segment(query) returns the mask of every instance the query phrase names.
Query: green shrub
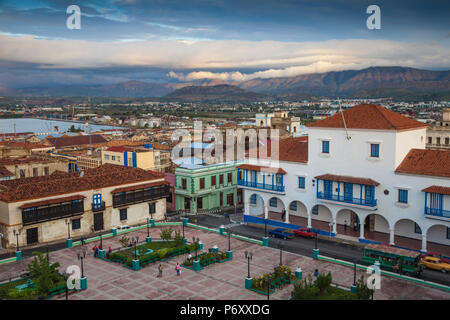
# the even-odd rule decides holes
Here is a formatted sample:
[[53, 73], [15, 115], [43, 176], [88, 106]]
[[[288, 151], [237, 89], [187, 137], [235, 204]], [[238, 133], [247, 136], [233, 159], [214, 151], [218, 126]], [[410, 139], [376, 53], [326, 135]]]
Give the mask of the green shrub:
[[321, 274], [320, 273], [315, 282], [315, 285], [319, 288], [320, 292], [320, 294], [323, 294], [331, 285], [332, 281], [332, 277], [330, 272], [329, 271], [327, 275]]
[[161, 239], [167, 241], [165, 242], [169, 242], [172, 238], [172, 235], [173, 231], [172, 227], [170, 227], [161, 230], [160, 235]]
[[183, 240], [184, 240], [182, 235], [181, 234], [180, 230], [176, 230], [175, 233], [174, 238], [175, 242], [175, 246], [177, 247], [182, 245], [183, 244]]
[[130, 239], [124, 235], [123, 235], [121, 239], [119, 241], [124, 248], [129, 246], [130, 242]]
[[8, 295], [7, 293], [8, 298], [19, 300], [20, 299], [32, 299], [38, 294], [38, 290], [36, 289], [24, 289], [20, 291], [16, 288], [14, 288], [9, 290]]
[[366, 284], [362, 275], [361, 278], [357, 281], [356, 286], [356, 293], [357, 299], [362, 300], [369, 300], [373, 294], [373, 290], [369, 289]]
[[162, 259], [167, 255], [168, 249], [161, 249], [155, 252], [158, 254], [158, 255], [160, 259]]
[[303, 279], [295, 281], [294, 285], [294, 289], [292, 292], [292, 297], [291, 295], [292, 300], [311, 300], [316, 299], [316, 298], [320, 291], [318, 287], [314, 285], [314, 283], [311, 277], [312, 276], [310, 276]]

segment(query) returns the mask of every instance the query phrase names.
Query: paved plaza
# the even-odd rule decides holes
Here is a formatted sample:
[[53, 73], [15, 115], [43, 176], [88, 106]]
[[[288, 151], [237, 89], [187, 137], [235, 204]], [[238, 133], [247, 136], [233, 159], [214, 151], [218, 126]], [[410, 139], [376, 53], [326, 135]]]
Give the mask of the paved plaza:
[[[162, 278], [156, 278], [159, 262], [147, 266], [138, 271], [128, 269], [119, 264], [107, 262], [93, 257], [92, 247], [99, 241], [86, 244], [87, 254], [84, 264], [84, 272], [87, 278], [88, 290], [69, 295], [70, 300], [144, 300], [151, 299], [174, 300], [247, 300], [252, 299], [256, 300], [267, 299], [267, 297], [244, 288], [244, 280], [248, 272], [248, 265], [244, 255], [245, 249], [253, 253], [250, 269], [251, 276], [258, 276], [271, 271], [279, 264], [279, 250], [232, 238], [231, 245], [233, 260], [220, 264], [213, 264], [198, 272], [183, 268], [180, 277], [176, 276], [175, 266], [177, 262], [181, 264], [186, 258], [186, 254], [162, 263], [164, 269]], [[450, 294], [442, 290], [382, 275], [381, 288], [375, 292], [374, 299], [402, 300], [409, 299], [450, 299]], [[303, 276], [311, 275], [316, 267], [321, 273], [332, 272], [333, 283], [348, 289], [353, 281], [353, 268], [289, 253], [283, 252], [283, 263], [294, 270], [299, 266], [303, 271]], [[204, 245], [204, 251], [216, 244], [221, 252], [228, 250], [228, 238], [215, 233], [186, 227], [185, 233], [188, 240], [195, 236], [200, 238]], [[60, 271], [64, 271], [66, 267], [73, 264], [80, 265], [76, 254], [81, 251], [81, 246], [50, 253], [51, 262], [58, 261], [61, 265]], [[1, 279], [16, 275], [26, 267], [32, 258], [25, 258], [24, 261], [5, 264], [0, 266]], [[288, 300], [293, 287], [293, 283], [281, 289], [277, 289], [269, 298], [276, 300]], [[104, 249], [120, 247], [120, 236], [103, 240]], [[146, 228], [125, 234], [129, 237], [138, 235], [141, 240], [145, 239], [147, 233]], [[153, 239], [160, 239], [160, 227], [149, 230]], [[366, 273], [358, 269], [357, 278]], [[65, 299], [64, 294], [53, 299]]]

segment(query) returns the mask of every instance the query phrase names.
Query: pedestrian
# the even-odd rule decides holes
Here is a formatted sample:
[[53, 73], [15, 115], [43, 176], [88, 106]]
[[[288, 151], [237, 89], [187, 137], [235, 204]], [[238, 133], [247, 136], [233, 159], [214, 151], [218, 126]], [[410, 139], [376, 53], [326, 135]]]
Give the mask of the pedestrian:
[[354, 230], [356, 233], [357, 229], [357, 223], [355, 220], [354, 225]]
[[93, 249], [94, 255], [95, 258], [98, 253], [98, 249], [97, 245], [94, 245]]
[[315, 269], [313, 276], [314, 276], [314, 281], [316, 281], [318, 277], [319, 273], [318, 269]]
[[162, 274], [163, 268], [161, 264], [159, 264], [158, 269], [158, 273], [157, 277], [162, 277]]
[[175, 268], [177, 275], [178, 276], [180, 276], [181, 270], [181, 268], [178, 262]]
[[344, 231], [346, 234], [347, 228], [347, 222], [345, 219], [344, 224]]
[[85, 244], [83, 236], [82, 235], [80, 239], [82, 246]]
[[109, 260], [109, 257], [112, 252], [112, 250], [110, 246], [107, 253], [107, 257]]
[[285, 209], [283, 209], [282, 214], [282, 220], [284, 221], [285, 220], [285, 216], [286, 212]]

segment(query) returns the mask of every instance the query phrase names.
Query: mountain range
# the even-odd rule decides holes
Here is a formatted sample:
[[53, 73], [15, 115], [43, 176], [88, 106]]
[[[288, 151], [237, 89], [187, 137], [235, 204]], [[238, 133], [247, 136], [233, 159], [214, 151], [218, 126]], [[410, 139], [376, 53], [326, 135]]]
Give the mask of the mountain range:
[[138, 81], [130, 81], [111, 85], [67, 86], [42, 87], [14, 89], [0, 88], [0, 94], [7, 96], [86, 96], [125, 97], [154, 97], [162, 100], [199, 101], [221, 100], [228, 101], [254, 101], [266, 98], [294, 99], [315, 96], [369, 98], [382, 97], [396, 97], [401, 98], [414, 96], [424, 96], [440, 98], [450, 98], [450, 71], [433, 71], [402, 67], [371, 67], [360, 70], [335, 71], [323, 73], [304, 74], [292, 77], [268, 78], [261, 78], [239, 82], [230, 82], [215, 80], [202, 80], [180, 83], [153, 83]]

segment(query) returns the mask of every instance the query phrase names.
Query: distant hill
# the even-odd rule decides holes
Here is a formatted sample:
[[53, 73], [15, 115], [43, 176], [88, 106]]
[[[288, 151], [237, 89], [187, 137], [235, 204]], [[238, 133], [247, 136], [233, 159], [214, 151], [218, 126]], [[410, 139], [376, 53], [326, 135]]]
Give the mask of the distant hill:
[[227, 82], [219, 80], [202, 79], [190, 82], [179, 83], [153, 83], [138, 81], [130, 81], [110, 85], [66, 86], [40, 87], [16, 89], [0, 88], [0, 95], [11, 96], [60, 97], [112, 97], [135, 98], [150, 97], [173, 101], [177, 100], [184, 101], [255, 101], [267, 98], [292, 100], [323, 96], [330, 97], [343, 97], [366, 98], [389, 97], [401, 99], [450, 99], [450, 71], [432, 71], [401, 67], [372, 67], [360, 70], [351, 70], [309, 74], [287, 77], [260, 79], [256, 79], [240, 82]]
[[187, 86], [176, 90], [164, 97], [164, 99], [182, 101], [236, 101], [234, 102], [243, 101], [256, 101], [267, 97], [268, 95], [251, 92], [243, 89], [237, 86], [225, 84], [218, 84], [220, 85], [206, 86]]
[[450, 93], [450, 71], [433, 71], [410, 68], [398, 67], [372, 67], [360, 70], [351, 70], [335, 72], [308, 74], [301, 75], [293, 77], [257, 79], [246, 81], [239, 84], [240, 87], [255, 92], [277, 94], [304, 94], [326, 96], [351, 96], [358, 97], [362, 96], [366, 97], [392, 95], [424, 94], [437, 93]]

